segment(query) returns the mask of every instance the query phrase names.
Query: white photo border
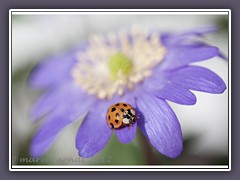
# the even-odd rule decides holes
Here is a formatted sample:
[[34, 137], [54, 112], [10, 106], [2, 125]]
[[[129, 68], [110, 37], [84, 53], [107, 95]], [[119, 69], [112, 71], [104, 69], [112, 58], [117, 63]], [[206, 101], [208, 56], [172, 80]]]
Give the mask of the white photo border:
[[[229, 9], [10, 9], [9, 12], [9, 170], [12, 171], [231, 171], [231, 10]], [[141, 165], [137, 166], [121, 165], [79, 165], [18, 165], [12, 165], [12, 83], [11, 79], [12, 77], [12, 15], [40, 15], [44, 14], [53, 15], [59, 15], [63, 14], [68, 15], [80, 15], [95, 14], [107, 15], [111, 14], [126, 15], [138, 15], [142, 14], [147, 15], [209, 15], [228, 15], [229, 24], [228, 35], [228, 155], [229, 161], [228, 165], [166, 165]]]

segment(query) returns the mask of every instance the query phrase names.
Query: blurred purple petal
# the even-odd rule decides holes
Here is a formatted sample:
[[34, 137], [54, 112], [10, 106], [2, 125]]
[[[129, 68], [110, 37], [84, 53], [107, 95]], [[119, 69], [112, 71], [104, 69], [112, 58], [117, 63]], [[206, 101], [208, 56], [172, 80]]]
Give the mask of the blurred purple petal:
[[217, 31], [217, 27], [214, 25], [210, 25], [208, 26], [207, 26], [199, 28], [189, 31], [185, 32], [180, 34], [180, 36], [186, 36], [183, 38], [187, 38], [189, 36], [201, 36], [211, 33], [215, 33]]
[[161, 36], [161, 41], [165, 46], [169, 47], [179, 45], [182, 41], [187, 40], [193, 37], [200, 37], [206, 34], [213, 33], [217, 31], [217, 30], [216, 26], [205, 26], [207, 27], [200, 28], [190, 31], [178, 34], [174, 34], [166, 33], [162, 35]]
[[216, 74], [210, 70], [202, 67], [192, 66], [187, 66], [187, 67], [180, 69], [173, 73], [172, 72], [171, 79], [172, 83], [177, 84], [180, 86], [190, 89], [203, 92], [214, 93], [218, 94], [224, 92], [226, 88], [226, 86], [223, 80]]
[[55, 140], [56, 138], [56, 136], [53, 136], [41, 142], [32, 142], [31, 146], [30, 147], [30, 153], [31, 157], [37, 158], [42, 156], [45, 152], [47, 152]]
[[161, 69], [174, 69], [185, 66], [191, 63], [200, 61], [207, 60], [214, 57], [219, 55], [219, 51], [217, 47], [210, 46], [202, 44], [197, 44], [195, 45], [187, 45], [181, 46], [174, 48], [169, 49], [164, 61], [161, 66]]
[[79, 152], [78, 153], [80, 157], [88, 158], [93, 156], [104, 148], [108, 142], [111, 136], [112, 132], [112, 130], [107, 126], [106, 119], [106, 113], [108, 108], [111, 104], [109, 102], [99, 101], [100, 102], [94, 105], [96, 105], [94, 109], [90, 112], [89, 113], [81, 125], [78, 131], [76, 139], [76, 148], [77, 148]]
[[161, 153], [171, 158], [176, 158], [182, 152], [183, 146], [182, 134], [180, 125], [176, 116], [168, 104], [164, 100], [158, 99], [146, 94], [142, 94], [142, 96], [137, 99], [137, 107], [141, 114], [139, 120], [137, 121], [140, 129], [143, 133], [149, 140], [152, 145]]
[[59, 83], [62, 83], [67, 80], [71, 78], [71, 69], [76, 62], [75, 57], [74, 55], [70, 55], [66, 54], [68, 55], [60, 55], [46, 60], [34, 68], [30, 78], [29, 79], [29, 83], [32, 88], [46, 88], [50, 86], [52, 86]]
[[222, 52], [220, 50], [219, 55], [219, 57], [227, 61], [228, 61], [228, 57]]
[[158, 91], [156, 91], [156, 96], [162, 99], [170, 100], [171, 101], [179, 104], [186, 105], [192, 105], [196, 103], [196, 98], [194, 94], [186, 88], [176, 85], [165, 85], [163, 88]]
[[[41, 96], [35, 104], [34, 104], [32, 110], [31, 108], [30, 116], [33, 121], [34, 121], [40, 118], [56, 108], [57, 107], [63, 102], [65, 103], [63, 104], [69, 103], [69, 106], [72, 106], [72, 103], [81, 102], [83, 99], [88, 97], [88, 96], [80, 87], [75, 85], [76, 84], [69, 83], [65, 83], [65, 84], [61, 86], [57, 86], [47, 92]], [[73, 98], [69, 98], [70, 96], [75, 97]]]
[[75, 64], [77, 60], [76, 57], [78, 52], [83, 51], [85, 51], [88, 46], [88, 44], [84, 43], [79, 46], [74, 48], [67, 53], [65, 54], [60, 54], [54, 57], [49, 58], [44, 61], [38, 65], [34, 68], [29, 79], [29, 83], [32, 88], [46, 88], [51, 87], [57, 84], [63, 84], [67, 82], [71, 81], [71, 70]]
[[[79, 104], [76, 104], [71, 106], [62, 104], [62, 105], [51, 114], [48, 116], [44, 123], [35, 135], [32, 141], [32, 149], [37, 149], [37, 147], [42, 147], [41, 151], [39, 150], [38, 154], [41, 154], [41, 152], [45, 152], [46, 149], [40, 144], [49, 143], [50, 143], [52, 138], [56, 136], [60, 131], [63, 128], [70, 123], [79, 119], [85, 113], [87, 113], [90, 107], [95, 101], [95, 99], [88, 99], [85, 103], [79, 102]], [[47, 145], [46, 148], [48, 148]]]
[[120, 142], [124, 144], [130, 143], [134, 138], [136, 133], [137, 125], [137, 123], [134, 123], [132, 126], [123, 128], [121, 129], [117, 129], [115, 130], [116, 134], [117, 137]]

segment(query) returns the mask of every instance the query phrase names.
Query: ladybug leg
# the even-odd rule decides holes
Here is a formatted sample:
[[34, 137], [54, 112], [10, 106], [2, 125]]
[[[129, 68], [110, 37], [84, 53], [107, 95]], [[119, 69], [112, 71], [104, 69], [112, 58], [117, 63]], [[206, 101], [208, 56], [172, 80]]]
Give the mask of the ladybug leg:
[[130, 129], [132, 125], [133, 124], [129, 124], [128, 128]]
[[136, 120], [140, 118], [140, 114], [137, 114], [136, 119]]

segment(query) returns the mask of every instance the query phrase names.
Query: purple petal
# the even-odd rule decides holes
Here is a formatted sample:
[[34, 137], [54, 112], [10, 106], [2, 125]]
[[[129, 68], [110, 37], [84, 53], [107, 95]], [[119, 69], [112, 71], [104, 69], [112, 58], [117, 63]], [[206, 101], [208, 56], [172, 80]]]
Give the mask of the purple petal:
[[196, 103], [196, 98], [194, 94], [186, 88], [180, 87], [182, 86], [172, 85], [165, 85], [163, 88], [158, 91], [156, 91], [156, 96], [163, 99], [169, 100], [176, 103], [184, 105], [192, 105]]
[[38, 158], [42, 156], [51, 146], [52, 145], [56, 138], [56, 136], [52, 136], [52, 137], [44, 141], [37, 143], [32, 143], [30, 146], [30, 153], [31, 157]]
[[191, 63], [206, 60], [212, 58], [219, 55], [219, 51], [217, 47], [210, 46], [202, 44], [198, 44], [194, 45], [186, 45], [168, 49], [167, 55], [166, 56], [162, 64], [161, 65], [161, 69], [174, 69], [185, 66]]
[[32, 88], [47, 88], [54, 85], [64, 83], [67, 81], [71, 80], [71, 70], [77, 61], [76, 58], [76, 53], [80, 51], [84, 51], [88, 48], [88, 44], [81, 44], [81, 45], [71, 50], [66, 54], [61, 54], [57, 56], [50, 58], [47, 59], [34, 68], [29, 79], [29, 84], [30, 84]]
[[117, 129], [115, 130], [116, 134], [117, 137], [120, 142], [124, 144], [130, 143], [134, 138], [136, 133], [137, 125], [137, 123], [134, 123], [132, 126], [123, 128], [121, 129]]
[[64, 104], [68, 103], [81, 102], [81, 100], [87, 97], [88, 96], [85, 92], [84, 93], [80, 87], [74, 84], [70, 83], [65, 84], [61, 86], [57, 86], [47, 92], [41, 96], [33, 106], [30, 113], [30, 118], [34, 121], [40, 118], [56, 108], [57, 107], [64, 102]]
[[163, 100], [155, 98], [146, 94], [142, 93], [137, 100], [137, 106], [140, 113], [140, 117], [138, 121], [138, 125], [140, 129], [143, 133], [149, 140], [152, 145], [161, 153], [171, 158], [175, 158], [181, 154], [183, 147], [182, 133], [180, 125], [176, 116], [168, 104]]
[[67, 104], [63, 104], [63, 103], [58, 105], [60, 106], [53, 113], [48, 116], [44, 123], [38, 131], [34, 137], [32, 141], [32, 149], [38, 149], [39, 146], [43, 148], [40, 150], [39, 148], [38, 154], [34, 153], [36, 156], [40, 156], [50, 147], [48, 146], [47, 145], [44, 149], [44, 146], [40, 144], [44, 144], [45, 142], [50, 144], [52, 138], [56, 136], [60, 131], [63, 128], [70, 123], [77, 120], [89, 110], [90, 106], [92, 106], [95, 101], [95, 99], [91, 98], [87, 99], [86, 97], [85, 101], [82, 101], [71, 105]]
[[228, 61], [228, 58], [223, 52], [219, 52], [219, 57], [227, 61]]
[[29, 79], [29, 83], [32, 88], [46, 88], [57, 83], [60, 83], [67, 80], [66, 79], [71, 79], [71, 69], [76, 62], [75, 57], [72, 55], [60, 55], [46, 60], [37, 66], [36, 67], [33, 71]]
[[171, 46], [175, 46], [179, 44], [180, 43], [185, 40], [189, 40], [191, 38], [195, 36], [198, 37], [200, 37], [204, 35], [209, 33], [213, 33], [217, 31], [216, 26], [209, 26], [205, 27], [199, 28], [198, 29], [178, 34], [172, 34], [166, 33], [161, 36], [161, 41], [164, 45], [165, 46], [169, 47]]
[[214, 25], [209, 25], [211, 26], [200, 27], [202, 28], [197, 28], [197, 29], [182, 33], [182, 34], [179, 35], [181, 36], [202, 36], [206, 34], [213, 33], [217, 32], [217, 27]]
[[198, 91], [213, 93], [219, 94], [224, 92], [226, 88], [226, 86], [223, 80], [216, 74], [208, 69], [202, 67], [192, 66], [188, 66], [184, 68], [182, 68], [173, 73], [172, 74], [171, 79], [172, 83], [177, 84], [182, 87]]
[[106, 119], [106, 113], [108, 108], [111, 104], [108, 102], [100, 101], [96, 104], [96, 108], [91, 111], [87, 116], [84, 121], [81, 125], [78, 131], [76, 139], [76, 148], [77, 148], [79, 152], [78, 153], [80, 157], [88, 158], [93, 156], [104, 148], [108, 142], [111, 136], [112, 132], [112, 130], [107, 126]]
[[152, 76], [142, 83], [142, 86], [138, 89], [142, 88], [147, 92], [159, 98], [165, 99], [179, 104], [188, 105], [192, 105], [196, 103], [196, 98], [194, 94], [187, 88], [175, 83], [171, 82], [171, 79], [172, 71], [152, 71], [154, 72]]

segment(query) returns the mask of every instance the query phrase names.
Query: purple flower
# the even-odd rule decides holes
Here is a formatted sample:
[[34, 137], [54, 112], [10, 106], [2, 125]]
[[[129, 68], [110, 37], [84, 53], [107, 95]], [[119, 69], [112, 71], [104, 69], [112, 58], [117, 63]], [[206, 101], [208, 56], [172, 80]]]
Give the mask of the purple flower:
[[[153, 146], [161, 153], [171, 158], [175, 158], [180, 155], [183, 148], [183, 144], [181, 128], [176, 115], [166, 101], [167, 100], [184, 105], [194, 105], [197, 99], [191, 90], [206, 92], [216, 94], [223, 93], [227, 87], [220, 77], [208, 69], [202, 67], [190, 65], [191, 63], [206, 60], [220, 55], [218, 48], [198, 41], [194, 37], [201, 36], [216, 31], [212, 28], [204, 28], [179, 34], [160, 34], [155, 32], [147, 33], [137, 28], [134, 28], [129, 31], [121, 31], [115, 34], [109, 34], [105, 36], [97, 35], [93, 36], [87, 43], [82, 44], [77, 48], [66, 54], [57, 56], [49, 59], [37, 66], [30, 76], [29, 81], [32, 88], [45, 90], [45, 92], [34, 105], [31, 112], [32, 119], [36, 120], [44, 116], [43, 122], [33, 139], [30, 149], [32, 157], [38, 157], [44, 154], [50, 147], [57, 137], [62, 128], [86, 115], [77, 133], [76, 140], [76, 147], [81, 157], [92, 157], [106, 146], [113, 132], [115, 132], [119, 141], [123, 143], [130, 143], [133, 139], [136, 133], [137, 126]], [[106, 121], [106, 114], [108, 107], [118, 102], [126, 102], [134, 107], [139, 115], [137, 122], [130, 127], [113, 130], [108, 127]]]

